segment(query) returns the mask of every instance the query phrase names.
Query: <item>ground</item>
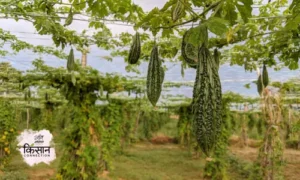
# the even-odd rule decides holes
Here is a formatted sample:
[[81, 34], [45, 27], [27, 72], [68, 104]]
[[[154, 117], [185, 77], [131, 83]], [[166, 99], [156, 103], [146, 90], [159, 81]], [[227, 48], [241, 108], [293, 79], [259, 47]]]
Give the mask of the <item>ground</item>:
[[[105, 171], [102, 175], [104, 180], [188, 180], [197, 180], [202, 179], [202, 172], [204, 165], [204, 158], [195, 158], [186, 150], [181, 148], [175, 144], [162, 144], [143, 143], [139, 144], [136, 144], [132, 147], [126, 149], [122, 155], [116, 156], [113, 163], [115, 168], [109, 172]], [[55, 176], [55, 167], [57, 166], [57, 162], [52, 163], [50, 166], [44, 164], [40, 164], [33, 167], [29, 167], [25, 164], [21, 162], [21, 156], [15, 156], [8, 168], [12, 171], [17, 171], [26, 174], [30, 180], [48, 180]], [[299, 173], [300, 166], [300, 151], [290, 149], [286, 149], [284, 155], [284, 157], [287, 162], [284, 172], [286, 180], [299, 180], [300, 171]], [[242, 148], [236, 145], [233, 145], [228, 149], [237, 157], [246, 161], [252, 161], [256, 159], [258, 149], [252, 147]], [[229, 173], [230, 179], [236, 179], [235, 175]]]
[[[287, 163], [285, 166], [284, 171], [284, 175], [286, 180], [299, 180], [300, 173], [299, 168], [300, 170], [300, 152], [299, 150], [287, 149], [284, 152], [284, 159]], [[230, 147], [230, 151], [234, 153], [238, 158], [249, 161], [253, 161], [255, 160], [257, 156], [258, 150], [257, 148], [246, 148]]]

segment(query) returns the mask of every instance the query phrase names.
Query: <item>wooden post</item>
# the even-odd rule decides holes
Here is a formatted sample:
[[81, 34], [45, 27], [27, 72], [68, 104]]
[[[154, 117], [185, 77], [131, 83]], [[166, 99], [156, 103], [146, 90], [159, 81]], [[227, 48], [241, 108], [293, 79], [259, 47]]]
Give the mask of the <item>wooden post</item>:
[[86, 49], [82, 48], [77, 49], [80, 51], [81, 51], [82, 55], [81, 62], [82, 67], [86, 67], [87, 63], [87, 54], [89, 53], [90, 49], [88, 46]]
[[83, 51], [82, 53], [82, 57], [81, 62], [82, 67], [86, 67], [87, 61], [87, 56], [86, 52]]
[[248, 147], [248, 141], [247, 134], [246, 115], [245, 113], [248, 111], [248, 106], [245, 102], [244, 107], [244, 113], [242, 125], [242, 147]]

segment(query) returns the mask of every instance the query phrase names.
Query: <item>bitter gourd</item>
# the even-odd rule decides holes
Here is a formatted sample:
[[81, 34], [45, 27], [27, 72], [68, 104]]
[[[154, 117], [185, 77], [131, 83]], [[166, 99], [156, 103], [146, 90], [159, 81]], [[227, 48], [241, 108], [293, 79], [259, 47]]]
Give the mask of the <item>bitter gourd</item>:
[[193, 99], [192, 110], [194, 118], [193, 117], [194, 130], [198, 143], [202, 151], [209, 157], [214, 148], [221, 131], [222, 117], [222, 97], [221, 84], [218, 72], [218, 66], [211, 55], [208, 49], [203, 45], [199, 50], [198, 58], [199, 62], [198, 62], [196, 78], [194, 86]]
[[67, 67], [68, 71], [71, 71], [75, 69], [74, 55], [73, 48], [71, 48], [68, 58], [67, 63]]
[[263, 66], [262, 76], [263, 82], [264, 87], [267, 87], [269, 83], [269, 78], [267, 68], [265, 64]]
[[173, 22], [176, 22], [180, 17], [184, 11], [184, 6], [182, 2], [180, 1], [182, 0], [177, 0], [177, 2], [172, 12], [172, 18]]
[[140, 36], [138, 32], [134, 35], [133, 40], [133, 42], [130, 49], [129, 53], [128, 60], [130, 64], [136, 64], [138, 61], [140, 57], [141, 51], [141, 47]]
[[159, 99], [161, 93], [164, 74], [163, 70], [161, 66], [161, 61], [158, 56], [158, 48], [155, 44], [152, 50], [148, 67], [147, 82], [147, 95], [149, 100], [153, 106], [156, 106], [156, 104]]

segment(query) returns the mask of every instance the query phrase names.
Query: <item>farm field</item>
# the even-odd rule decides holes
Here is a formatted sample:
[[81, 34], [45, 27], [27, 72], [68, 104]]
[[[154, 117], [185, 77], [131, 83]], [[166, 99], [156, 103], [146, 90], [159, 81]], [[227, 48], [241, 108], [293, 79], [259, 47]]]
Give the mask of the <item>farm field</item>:
[[[114, 169], [111, 173], [106, 171], [101, 175], [101, 179], [106, 180], [188, 180], [196, 180], [203, 179], [201, 170], [204, 166], [204, 159], [200, 157], [196, 158], [192, 154], [175, 144], [167, 143], [169, 144], [153, 144], [149, 142], [147, 143], [142, 143], [136, 144], [129, 148], [125, 149], [124, 154], [116, 156], [114, 159]], [[15, 177], [25, 177], [22, 179], [33, 180], [46, 180], [53, 179], [55, 176], [57, 162], [55, 161], [49, 165], [44, 164], [40, 164], [33, 167], [30, 167], [23, 162], [20, 156], [15, 155], [11, 163], [7, 168], [10, 172], [9, 174], [19, 174]], [[284, 170], [284, 177], [289, 180], [298, 180], [299, 176], [300, 160], [300, 151], [290, 149], [285, 150], [284, 158], [286, 162]], [[253, 162], [256, 158], [258, 149], [253, 147], [241, 148], [233, 144], [229, 149], [232, 154], [240, 160], [248, 162]], [[243, 174], [248, 170], [239, 169], [230, 164], [228, 178], [234, 180], [239, 180], [244, 179]], [[5, 172], [0, 174], [5, 178]]]
[[0, 180], [198, 180], [300, 180], [300, 9], [300, 0], [88, 0], [6, 0], [0, 2]]

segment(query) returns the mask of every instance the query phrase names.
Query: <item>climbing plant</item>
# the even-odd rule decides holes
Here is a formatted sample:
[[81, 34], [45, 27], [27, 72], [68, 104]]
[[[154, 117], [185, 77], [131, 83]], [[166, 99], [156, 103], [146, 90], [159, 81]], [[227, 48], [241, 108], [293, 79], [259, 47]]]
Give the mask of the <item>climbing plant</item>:
[[1, 100], [0, 105], [1, 114], [0, 117], [0, 169], [4, 168], [8, 163], [11, 156], [11, 151], [13, 151], [15, 139], [17, 135], [17, 124], [16, 120], [14, 116], [15, 111], [14, 105], [7, 101], [5, 101]]

